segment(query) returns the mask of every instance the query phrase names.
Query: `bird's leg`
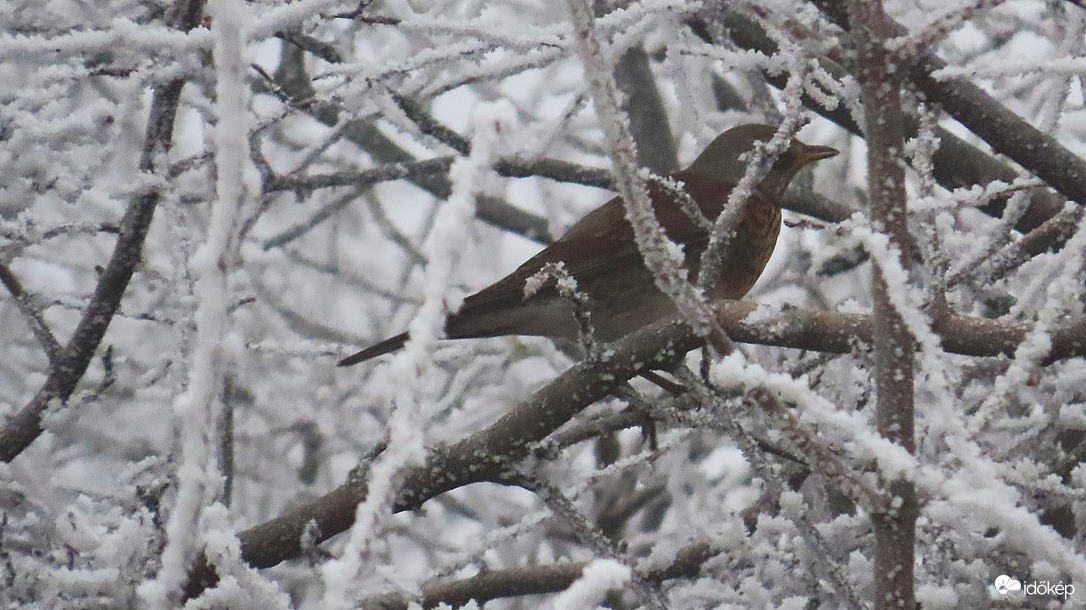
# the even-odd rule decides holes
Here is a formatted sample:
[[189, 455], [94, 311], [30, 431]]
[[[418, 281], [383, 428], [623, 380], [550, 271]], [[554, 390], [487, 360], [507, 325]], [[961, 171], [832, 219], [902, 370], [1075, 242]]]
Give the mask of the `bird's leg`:
[[[655, 452], [658, 448], [658, 437], [654, 420], [652, 416], [650, 406], [640, 394], [628, 382], [616, 388], [615, 396], [627, 402], [630, 409], [639, 417], [642, 434], [642, 439], [648, 443], [651, 450]], [[664, 382], [668, 380], [661, 378]]]

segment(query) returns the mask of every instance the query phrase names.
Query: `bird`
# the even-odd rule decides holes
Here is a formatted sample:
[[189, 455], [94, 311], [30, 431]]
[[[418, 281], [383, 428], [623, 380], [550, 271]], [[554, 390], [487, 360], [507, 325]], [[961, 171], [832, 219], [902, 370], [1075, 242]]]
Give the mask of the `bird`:
[[[549, 263], [561, 263], [586, 297], [596, 341], [611, 342], [677, 311], [670, 298], [656, 288], [652, 274], [645, 266], [620, 197], [615, 197], [582, 217], [558, 239], [502, 279], [465, 298], [459, 310], [447, 316], [444, 333], [448, 339], [477, 338], [511, 335], [532, 335], [576, 340], [580, 330], [571, 301], [559, 294], [554, 278], [529, 297], [525, 297], [525, 283]], [[670, 178], [680, 183], [702, 212], [703, 219], [690, 218], [672, 190], [652, 179], [648, 185], [655, 214], [671, 241], [683, 247], [689, 276], [695, 279], [701, 256], [710, 240], [704, 221], [718, 218], [731, 192], [746, 172], [747, 154], [760, 142], [768, 142], [777, 131], [770, 125], [752, 123], [736, 126], [718, 135], [688, 167], [670, 174]], [[753, 190], [741, 213], [724, 253], [709, 299], [742, 299], [756, 282], [774, 251], [782, 220], [780, 203], [787, 186], [799, 169], [809, 164], [839, 154], [833, 147], [812, 145], [793, 139]], [[337, 366], [349, 366], [401, 349], [410, 336], [404, 332], [342, 359]]]

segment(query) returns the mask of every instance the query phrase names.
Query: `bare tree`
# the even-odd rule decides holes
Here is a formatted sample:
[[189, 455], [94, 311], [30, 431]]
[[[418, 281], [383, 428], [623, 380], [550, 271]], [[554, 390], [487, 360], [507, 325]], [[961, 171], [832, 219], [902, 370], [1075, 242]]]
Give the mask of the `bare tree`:
[[[1083, 83], [1086, 11], [1078, 2], [787, 0], [767, 2], [375, 3], [110, 0], [96, 3], [21, 3], [2, 14], [0, 164], [0, 332], [6, 348], [0, 374], [0, 600], [11, 607], [407, 607], [491, 602], [496, 607], [984, 607], [1009, 599], [1029, 607], [1072, 607], [1086, 578], [1083, 538], [1086, 438], [1084, 278], [1086, 175]], [[648, 192], [725, 130], [743, 123], [769, 123], [785, 144], [793, 135], [843, 152], [799, 174], [781, 201], [786, 223], [769, 266], [745, 301], [713, 300], [685, 274], [649, 204]], [[614, 193], [622, 194], [641, 256], [679, 312], [606, 345], [591, 334], [592, 304], [567, 285], [583, 344], [525, 336], [443, 341], [444, 321], [465, 296], [500, 278]], [[340, 357], [406, 329], [412, 335], [404, 350], [352, 368], [335, 367]], [[713, 244], [726, 241], [744, 203], [737, 194], [717, 219], [700, 219]], [[747, 175], [755, 184], [779, 151], [770, 146], [750, 154]], [[702, 269], [729, 265], [709, 248]]]

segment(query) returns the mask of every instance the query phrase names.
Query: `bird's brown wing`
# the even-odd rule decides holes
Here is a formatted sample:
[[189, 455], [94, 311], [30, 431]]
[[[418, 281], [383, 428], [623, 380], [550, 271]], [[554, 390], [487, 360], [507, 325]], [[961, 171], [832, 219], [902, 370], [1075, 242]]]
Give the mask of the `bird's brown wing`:
[[[583, 284], [624, 265], [643, 264], [634, 240], [632, 227], [626, 219], [622, 199], [616, 197], [589, 213], [576, 223], [558, 240], [527, 261], [501, 280], [466, 298], [460, 310], [449, 318], [447, 329], [449, 338], [506, 334], [529, 334], [518, 323], [517, 309], [533, 307], [531, 301], [544, 300], [555, 295], [554, 280], [546, 282], [527, 303], [524, 299], [525, 282], [547, 263], [563, 262], [568, 273]], [[660, 205], [672, 195], [658, 184], [650, 184], [650, 192], [658, 218], [671, 240], [699, 252], [707, 238], [706, 232], [677, 205]], [[678, 172], [674, 177], [683, 181], [708, 218], [715, 218], [732, 187], [731, 183], [706, 179]], [[482, 327], [483, 320], [489, 320], [487, 328]]]
[[[513, 272], [491, 285], [467, 297], [458, 312], [449, 316], [446, 328], [449, 338], [512, 334], [537, 334], [528, 329], [531, 321], [523, 316], [542, 317], [555, 314], [549, 311], [531, 311], [524, 297], [525, 282], [548, 263], [563, 262], [566, 272], [579, 280], [599, 273], [611, 264], [621, 262], [623, 258], [638, 255], [632, 240], [632, 229], [625, 219], [621, 200], [616, 197], [592, 211], [575, 224], [559, 239], [521, 265]], [[539, 308], [555, 302], [555, 280], [547, 280], [530, 300], [531, 305]]]
[[[589, 213], [576, 223], [557, 241], [520, 266], [517, 270], [497, 283], [477, 293], [481, 297], [485, 294], [511, 281], [518, 298], [523, 296], [524, 282], [533, 275], [546, 263], [563, 261], [568, 273], [579, 280], [587, 280], [613, 270], [616, 261], [632, 257], [640, 258], [630, 223], [626, 219], [624, 206], [620, 197], [616, 197]], [[649, 186], [650, 197], [653, 201], [655, 214], [671, 241], [682, 246], [704, 245], [708, 238], [708, 233], [673, 201], [671, 192], [653, 181]], [[711, 221], [716, 220], [734, 185], [730, 182], [710, 179], [684, 171], [674, 173], [673, 178], [682, 182], [685, 189], [701, 207], [704, 216]], [[751, 198], [760, 200], [761, 196], [756, 190]], [[553, 289], [554, 282], [550, 282], [544, 288]]]

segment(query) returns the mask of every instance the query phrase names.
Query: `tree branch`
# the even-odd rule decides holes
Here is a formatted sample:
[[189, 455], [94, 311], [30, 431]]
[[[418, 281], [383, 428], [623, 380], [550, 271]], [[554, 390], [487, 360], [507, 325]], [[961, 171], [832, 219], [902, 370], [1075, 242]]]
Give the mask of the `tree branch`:
[[615, 83], [624, 96], [622, 108], [629, 118], [631, 134], [637, 145], [637, 157], [639, 165], [649, 168], [654, 173], [664, 175], [679, 169], [678, 156], [669, 124], [666, 108], [652, 73], [649, 56], [642, 45], [631, 46], [619, 59], [614, 70]]
[[[867, 136], [868, 186], [872, 224], [890, 237], [891, 257], [898, 257], [907, 270], [916, 249], [909, 231], [906, 205], [903, 120], [901, 98], [901, 67], [885, 46], [893, 32], [880, 0], [850, 0], [848, 7], [849, 22], [858, 45], [857, 75], [860, 84]], [[915, 340], [891, 298], [890, 291], [906, 289], [900, 285], [889, 286], [883, 263], [876, 257], [873, 270], [874, 346], [877, 428], [883, 437], [915, 454], [914, 373]], [[914, 578], [916, 521], [919, 512], [914, 484], [903, 478], [881, 482], [896, 500], [889, 510], [871, 512], [871, 518], [875, 535], [874, 571], [876, 608], [913, 608], [915, 604]]]
[[48, 359], [51, 364], [55, 362], [62, 349], [42, 316], [41, 312], [34, 304], [30, 296], [26, 294], [19, 279], [13, 272], [8, 265], [0, 263], [0, 281], [7, 289], [15, 301], [17, 307], [24, 317], [33, 334], [44, 350]]
[[[606, 359], [591, 365], [583, 363], [575, 365], [489, 427], [455, 444], [433, 448], [424, 465], [404, 472], [395, 511], [414, 510], [436, 495], [476, 482], [507, 482], [517, 462], [539, 442], [587, 406], [601, 399], [648, 367], [667, 370], [703, 343], [681, 320], [674, 319], [657, 322], [613, 344]], [[712, 304], [717, 322], [734, 341], [847, 354], [872, 340], [872, 314], [845, 314], [802, 308], [791, 309], [775, 317], [752, 323], [744, 320], [759, 306], [746, 301], [722, 301]], [[318, 524], [318, 543], [350, 528], [357, 504], [365, 499], [365, 481], [353, 478], [321, 498], [240, 533], [243, 559], [253, 567], [269, 567], [300, 555], [302, 535], [311, 522]], [[1029, 324], [952, 315], [935, 328], [947, 352], [972, 356], [1011, 356], [1030, 328]], [[1048, 362], [1086, 354], [1086, 319], [1056, 328], [1052, 334], [1053, 347]], [[216, 581], [215, 572], [204, 562], [197, 562], [186, 589], [192, 596]]]
[[[967, 143], [943, 128], [937, 128], [935, 134], [941, 143], [933, 158], [935, 180], [944, 188], [953, 189], [996, 181], [1012, 182], [1019, 176], [1013, 167]], [[965, 124], [973, 113], [997, 114], [1004, 119], [1005, 130], [986, 129], [974, 132], [1002, 153], [1003, 146], [997, 144], [1010, 134], [1022, 130], [1039, 133], [981, 90], [964, 81], [936, 81], [928, 77], [932, 92], [924, 91], [942, 104], [942, 97], [953, 98], [958, 102], [951, 107], [944, 107], [954, 118]], [[726, 10], [718, 17], [735, 43], [742, 48], [770, 55], [779, 53], [779, 47], [757, 22], [733, 10]], [[1032, 230], [1062, 210], [1064, 200], [1052, 193], [1039, 189], [1030, 193], [1031, 203], [1015, 228], [1024, 232]], [[808, 96], [803, 96], [806, 106], [854, 134], [863, 136], [858, 126], [846, 110], [839, 106], [830, 110]], [[847, 30], [843, 0], [813, 0], [824, 12], [828, 12], [836, 23]], [[838, 80], [850, 73], [836, 61], [824, 57], [820, 64]], [[999, 197], [980, 209], [989, 216], [1000, 217], [1006, 204], [1006, 197]], [[765, 79], [776, 87], [784, 89], [789, 74], [764, 72]], [[914, 137], [918, 132], [918, 122], [910, 116], [903, 119], [906, 138]], [[690, 25], [700, 36], [712, 41], [708, 29], [694, 21]], [[1052, 144], [1065, 151], [1042, 133], [1042, 138], [1031, 143], [1043, 147]], [[1086, 191], [1086, 170], [1079, 175], [1079, 185], [1074, 191]], [[850, 59], [846, 54], [839, 59], [847, 68]], [[1023, 160], [1012, 156], [1015, 161], [1031, 169]], [[1058, 165], [1059, 161], [1049, 159], [1045, 165]]]
[[[546, 219], [521, 209], [499, 198], [493, 197], [481, 197], [478, 202], [476, 212], [479, 219], [501, 229], [516, 233], [546, 245], [552, 241]], [[340, 108], [336, 103], [312, 100], [313, 90], [301, 61], [293, 61], [290, 70], [277, 71], [274, 84], [290, 97], [287, 101], [327, 126], [333, 127], [338, 125], [340, 120]], [[376, 162], [386, 164], [394, 163], [407, 164], [418, 161], [409, 153], [386, 136], [371, 122], [351, 119], [349, 124], [342, 128], [343, 137], [369, 153]], [[452, 190], [446, 171], [426, 174], [413, 174], [405, 177], [424, 190], [439, 198], [447, 198]], [[300, 47], [292, 47], [296, 53], [301, 53]], [[289, 41], [296, 42], [292, 36]]]
[[[83, 376], [119, 306], [128, 284], [140, 260], [143, 244], [161, 194], [156, 188], [133, 198], [121, 220], [119, 235], [109, 262], [101, 274], [93, 296], [67, 346], [51, 364], [44, 384], [32, 400], [6, 422], [0, 432], [0, 461], [9, 462], [17, 456], [42, 433], [42, 414], [54, 401], [66, 402]], [[172, 131], [184, 80], [177, 79], [155, 87], [139, 167], [142, 172], [154, 173], [156, 156], [169, 150], [172, 144]], [[203, 12], [204, 0], [178, 0], [174, 14], [178, 20], [175, 25], [179, 30], [187, 31], [197, 26]]]
[[[938, 81], [931, 74], [947, 65], [931, 51], [923, 51], [911, 67], [901, 66], [915, 86], [956, 120], [990, 145], [995, 152], [1005, 155], [1047, 183], [1067, 199], [1080, 202], [1086, 201], [1086, 162], [1063, 146], [1054, 138], [1038, 130], [964, 77]], [[1019, 222], [1018, 229], [1025, 231], [1035, 228], [1062, 210], [1062, 204], [1041, 191], [1034, 194], [1030, 207]], [[848, 30], [844, 0], [812, 0], [833, 22]], [[891, 20], [892, 36], [908, 35], [907, 28]], [[1002, 199], [997, 208], [985, 209], [986, 214], [1002, 213]], [[1010, 182], [1015, 176], [1011, 167], [1005, 178], [996, 178]], [[936, 157], [937, 180], [943, 185], [938, 170], [940, 159]], [[910, 125], [906, 130], [909, 136], [915, 133]], [[938, 137], [943, 138], [944, 131], [940, 130]]]
[[[423, 585], [419, 600], [424, 608], [431, 608], [443, 603], [456, 607], [462, 606], [473, 600], [481, 605], [495, 599], [554, 593], [564, 590], [580, 577], [587, 562], [562, 562], [552, 564], [528, 566], [485, 571], [466, 579]], [[643, 576], [647, 582], [659, 583], [678, 578], [692, 578], [698, 575], [703, 564], [716, 554], [711, 543], [701, 540], [680, 549], [671, 563], [664, 567], [646, 572]], [[386, 595], [365, 600], [361, 606], [367, 610], [407, 610], [409, 600], [397, 595]]]

